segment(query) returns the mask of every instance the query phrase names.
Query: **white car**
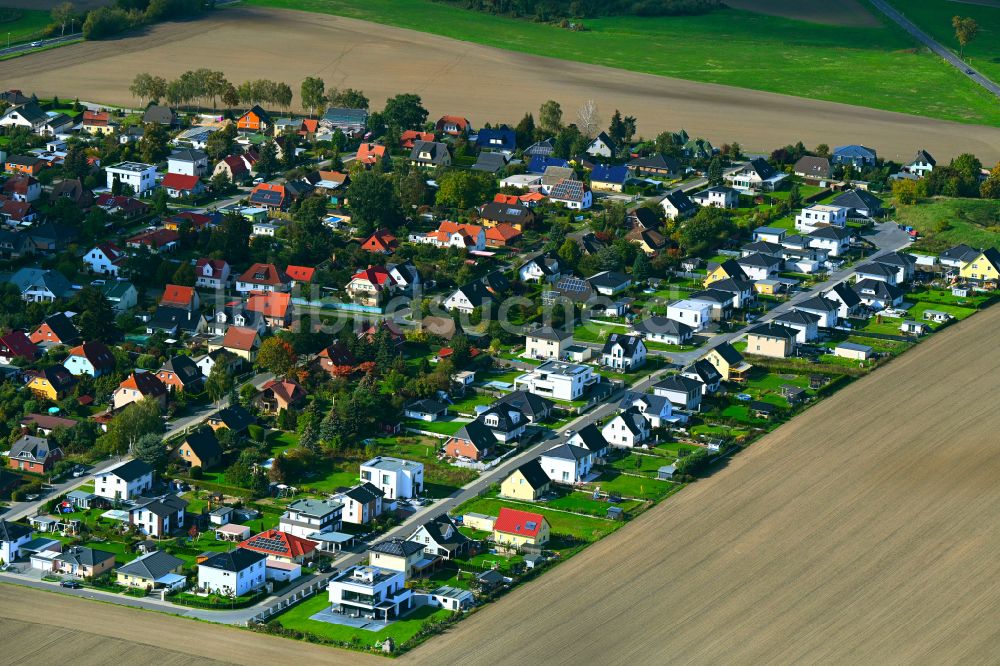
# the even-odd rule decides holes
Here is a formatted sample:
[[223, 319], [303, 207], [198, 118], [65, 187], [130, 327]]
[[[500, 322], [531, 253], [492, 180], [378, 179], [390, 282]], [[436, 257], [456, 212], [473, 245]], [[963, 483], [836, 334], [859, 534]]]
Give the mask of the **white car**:
[[35, 48], [40, 47], [42, 46], [42, 42], [38, 41], [34, 41], [29, 44], [29, 46]]

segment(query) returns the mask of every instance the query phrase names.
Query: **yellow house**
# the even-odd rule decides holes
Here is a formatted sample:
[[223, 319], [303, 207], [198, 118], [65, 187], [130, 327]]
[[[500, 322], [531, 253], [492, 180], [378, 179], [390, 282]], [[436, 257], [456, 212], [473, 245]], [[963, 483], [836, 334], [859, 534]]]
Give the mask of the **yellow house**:
[[31, 377], [26, 387], [37, 397], [54, 401], [64, 398], [76, 384], [76, 378], [62, 366], [57, 365], [36, 371], [29, 371], [25, 374]]
[[729, 259], [719, 264], [709, 266], [708, 272], [703, 284], [706, 287], [715, 282], [731, 278], [734, 279], [744, 280], [748, 279], [745, 273], [735, 259]]
[[120, 585], [127, 587], [144, 589], [171, 588], [184, 585], [186, 579], [179, 573], [184, 565], [183, 560], [163, 551], [158, 550], [135, 559], [131, 562], [116, 569], [116, 582]]
[[392, 538], [373, 545], [368, 550], [369, 564], [378, 568], [401, 572], [408, 578], [422, 570], [420, 565], [424, 558], [424, 545], [413, 541], [409, 541], [399, 538]]
[[510, 549], [518, 549], [524, 546], [542, 546], [549, 541], [550, 533], [550, 527], [546, 519], [540, 514], [502, 507], [494, 525], [493, 535], [494, 541], [498, 546]]
[[705, 357], [721, 374], [724, 381], [739, 383], [745, 382], [748, 378], [749, 372], [753, 366], [745, 361], [742, 355], [728, 343], [723, 343], [708, 352]]
[[768, 323], [751, 328], [747, 334], [747, 353], [755, 355], [782, 358], [788, 357], [794, 352], [796, 336], [798, 332], [794, 329], [772, 323]]
[[959, 273], [960, 277], [982, 283], [990, 283], [997, 284], [1000, 279], [1000, 252], [995, 248], [990, 248], [983, 251], [974, 259], [961, 267]]
[[519, 467], [502, 482], [500, 496], [527, 501], [535, 501], [541, 498], [550, 488], [550, 480], [542, 468], [539, 460], [535, 459]]

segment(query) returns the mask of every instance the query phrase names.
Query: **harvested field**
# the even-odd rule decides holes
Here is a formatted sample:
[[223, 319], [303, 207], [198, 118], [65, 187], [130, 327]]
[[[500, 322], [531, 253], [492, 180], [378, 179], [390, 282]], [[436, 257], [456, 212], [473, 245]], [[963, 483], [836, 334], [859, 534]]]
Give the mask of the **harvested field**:
[[268, 636], [225, 626], [193, 621], [154, 612], [149, 612], [6, 584], [0, 584], [0, 636], [5, 646], [2, 662], [6, 664], [73, 664], [77, 666], [105, 666], [109, 664], [205, 665], [226, 664], [306, 663], [351, 665], [387, 662], [377, 657]]
[[940, 334], [810, 410], [758, 442], [711, 478], [693, 485], [539, 579], [476, 614], [403, 658], [416, 663], [662, 664], [855, 663], [991, 663], [1000, 652], [1000, 557], [996, 518], [1000, 513], [1000, 417], [995, 404], [1000, 385], [1000, 357], [997, 347], [1000, 308], [994, 307]]
[[[433, 118], [446, 113], [462, 113], [478, 124], [488, 121], [517, 122], [527, 110], [535, 112], [546, 98], [559, 100], [568, 119], [587, 98], [596, 100], [606, 121], [616, 107], [639, 118], [639, 132], [646, 136], [683, 127], [693, 135], [709, 137], [716, 145], [736, 140], [750, 150], [768, 150], [800, 139], [808, 145], [862, 143], [876, 147], [885, 158], [908, 160], [917, 147], [927, 148], [940, 162], [963, 152], [974, 152], [985, 164], [1000, 160], [1000, 128], [967, 125], [712, 84], [699, 83], [529, 55], [480, 46], [423, 33], [327, 15], [254, 8], [230, 8], [198, 21], [157, 25], [141, 35], [105, 42], [88, 42], [26, 56], [0, 71], [0, 87], [18, 87], [45, 97], [50, 95], [119, 104], [135, 104], [127, 89], [138, 70], [169, 77], [206, 65], [206, 54], [211, 54], [211, 64], [236, 82], [256, 78], [272, 78], [288, 82], [296, 93], [304, 76], [322, 76], [329, 86], [350, 86], [364, 90], [378, 109], [387, 96], [401, 92], [420, 93]], [[286, 48], [292, 34], [298, 49]]]
[[726, 0], [725, 4], [731, 8], [817, 23], [853, 27], [870, 27], [879, 25], [878, 19], [858, 0], [841, 0], [835, 4], [825, 0]]

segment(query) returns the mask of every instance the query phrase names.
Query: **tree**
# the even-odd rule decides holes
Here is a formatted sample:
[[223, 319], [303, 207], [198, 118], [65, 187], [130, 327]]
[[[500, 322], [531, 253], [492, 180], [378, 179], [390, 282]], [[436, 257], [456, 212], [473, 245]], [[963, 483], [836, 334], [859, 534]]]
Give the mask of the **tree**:
[[144, 125], [144, 133], [139, 142], [139, 151], [141, 160], [147, 163], [154, 164], [166, 158], [170, 153], [170, 149], [168, 145], [169, 137], [166, 127], [158, 123], [148, 123]]
[[534, 139], [535, 129], [534, 119], [531, 113], [526, 113], [515, 129], [516, 139], [517, 146], [523, 149], [530, 145]]
[[557, 254], [561, 262], [571, 269], [576, 268], [581, 256], [581, 251], [579, 246], [574, 240], [567, 238], [558, 250]]
[[328, 101], [330, 105], [343, 108], [362, 109], [369, 109], [370, 100], [359, 89], [346, 88], [342, 90], [335, 88], [328, 95]]
[[167, 451], [160, 435], [153, 433], [149, 433], [138, 438], [131, 447], [130, 454], [135, 458], [147, 463], [157, 472], [161, 472], [166, 465], [167, 457]]
[[319, 440], [316, 430], [310, 422], [305, 427], [300, 436], [299, 441], [300, 446], [314, 453], [319, 453]]
[[67, 152], [63, 164], [63, 168], [67, 175], [76, 178], [84, 178], [91, 172], [92, 168], [89, 163], [85, 148], [81, 145], [76, 143], [68, 147]]
[[709, 185], [714, 186], [718, 186], [722, 184], [723, 180], [723, 169], [722, 162], [719, 156], [714, 156], [709, 164], [707, 171], [707, 177]]
[[102, 444], [101, 448], [106, 452], [119, 455], [131, 450], [142, 436], [162, 432], [163, 425], [160, 416], [160, 404], [151, 396], [131, 404], [115, 416], [108, 425], [108, 432], [100, 438]]
[[985, 199], [1000, 199], [1000, 162], [991, 170], [989, 177], [980, 185], [980, 196]]
[[588, 99], [580, 108], [577, 114], [578, 126], [583, 135], [589, 139], [594, 136], [600, 124], [600, 117], [597, 105], [593, 99]]
[[632, 267], [633, 278], [636, 280], [644, 280], [650, 276], [652, 272], [652, 268], [649, 259], [645, 253], [641, 251], [638, 251]]
[[50, 15], [54, 23], [59, 24], [61, 28], [61, 36], [65, 34], [66, 23], [75, 17], [76, 11], [74, 5], [70, 2], [64, 2], [52, 8]]
[[406, 211], [417, 208], [426, 203], [427, 199], [427, 189], [426, 178], [422, 172], [418, 169], [414, 169], [404, 174], [400, 174], [396, 182], [396, 190], [399, 203], [402, 209]]
[[373, 171], [363, 171], [352, 178], [347, 193], [354, 222], [365, 234], [382, 227], [394, 227], [398, 216], [398, 205], [395, 198], [391, 180], [386, 176]]
[[129, 86], [129, 90], [132, 95], [143, 102], [151, 97], [152, 76], [147, 73], [138, 73], [133, 80], [132, 84]]
[[196, 279], [195, 272], [189, 261], [182, 261], [172, 276], [172, 284], [183, 286], [194, 286]]
[[952, 26], [954, 29], [956, 38], [960, 46], [960, 57], [964, 57], [964, 49], [977, 35], [979, 28], [977, 21], [973, 18], [969, 17], [962, 17], [955, 15], [952, 19]]
[[799, 208], [802, 204], [802, 197], [800, 188], [798, 182], [792, 184], [789, 191], [788, 201], [790, 208]]
[[735, 230], [730, 214], [725, 210], [713, 207], [700, 208], [697, 214], [683, 225], [679, 232], [679, 239], [685, 251], [689, 254], [701, 254], [718, 246], [733, 234]]
[[318, 110], [326, 103], [325, 87], [325, 83], [322, 78], [316, 77], [306, 77], [301, 84], [300, 95], [302, 105], [306, 108], [312, 110], [313, 114], [318, 113]]
[[922, 195], [923, 185], [922, 181], [903, 179], [899, 179], [892, 182], [892, 192], [897, 204], [906, 205], [911, 205], [917, 203]]
[[206, 141], [206, 153], [214, 160], [219, 160], [228, 155], [232, 152], [237, 136], [236, 123], [228, 122], [219, 130], [211, 133]]
[[277, 151], [276, 145], [273, 140], [269, 140], [263, 147], [260, 152], [258, 161], [253, 165], [256, 173], [268, 176], [276, 172], [278, 168]]
[[436, 201], [439, 205], [450, 206], [463, 210], [471, 208], [485, 200], [492, 199], [496, 189], [495, 180], [492, 176], [479, 172], [459, 170], [446, 171], [438, 180], [439, 187], [436, 197]]
[[611, 119], [608, 131], [609, 137], [618, 145], [624, 144], [626, 133], [626, 128], [620, 111], [616, 109]]
[[559, 133], [562, 128], [562, 110], [560, 104], [553, 100], [548, 100], [541, 105], [539, 112], [539, 121], [540, 129], [546, 133], [554, 135]]
[[396, 94], [387, 100], [382, 114], [386, 125], [393, 124], [402, 129], [419, 128], [425, 124], [429, 112], [422, 105], [422, 101], [420, 96], [412, 93]]
[[85, 340], [107, 341], [113, 338], [117, 333], [113, 325], [114, 315], [113, 309], [101, 290], [95, 286], [87, 285], [76, 294], [72, 302], [74, 310], [80, 313], [74, 322]]
[[214, 364], [205, 384], [205, 390], [209, 397], [213, 402], [218, 403], [233, 390], [234, 381], [226, 363], [218, 362]]
[[291, 345], [279, 337], [270, 337], [261, 344], [256, 361], [257, 367], [273, 373], [279, 377], [286, 377], [296, 365], [297, 357]]

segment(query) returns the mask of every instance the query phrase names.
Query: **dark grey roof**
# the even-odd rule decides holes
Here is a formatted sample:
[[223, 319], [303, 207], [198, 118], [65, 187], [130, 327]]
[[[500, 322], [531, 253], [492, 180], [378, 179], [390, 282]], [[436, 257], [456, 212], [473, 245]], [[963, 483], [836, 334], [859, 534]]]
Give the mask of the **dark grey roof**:
[[694, 212], [698, 207], [688, 196], [683, 190], [677, 189], [665, 195], [664, 200], [669, 202], [681, 215]]
[[117, 573], [135, 576], [145, 579], [156, 580], [170, 573], [179, 566], [184, 565], [185, 561], [162, 550], [158, 550], [142, 556], [116, 569]]
[[155, 123], [165, 125], [173, 125], [176, 121], [176, 115], [174, 111], [167, 106], [157, 105], [151, 105], [146, 110], [143, 116], [143, 123]]
[[762, 158], [753, 158], [745, 169], [756, 173], [760, 179], [765, 180], [773, 176], [777, 173], [773, 167], [768, 162]]
[[686, 298], [688, 300], [697, 300], [717, 303], [720, 304], [732, 304], [733, 296], [731, 292], [720, 290], [716, 288], [716, 283], [712, 283], [711, 288], [706, 289], [689, 294]]
[[234, 405], [219, 411], [210, 418], [220, 420], [227, 428], [235, 432], [240, 432], [255, 422], [255, 418], [244, 408], [238, 405]]
[[835, 226], [826, 226], [814, 230], [807, 235], [814, 238], [837, 240], [843, 240], [849, 238], [853, 233], [848, 229]]
[[0, 520], [0, 542], [7, 543], [15, 541], [27, 535], [30, 535], [32, 531], [30, 527], [21, 524], [15, 523], [5, 520]]
[[878, 264], [896, 267], [908, 267], [916, 264], [916, 258], [911, 255], [897, 252], [893, 252], [877, 257], [873, 261]]
[[414, 542], [395, 537], [375, 544], [369, 547], [369, 552], [374, 552], [397, 557], [408, 557], [416, 553], [424, 551], [424, 545]]
[[899, 288], [877, 279], [864, 279], [854, 284], [854, 290], [859, 296], [871, 294], [880, 299], [889, 299], [894, 300], [903, 294], [903, 291]]
[[551, 326], [543, 326], [526, 332], [526, 336], [555, 341], [557, 342], [573, 337], [572, 331], [555, 328]]
[[554, 405], [554, 402], [548, 399], [526, 391], [518, 390], [507, 394], [497, 400], [494, 405], [504, 404], [514, 406], [527, 416], [533, 420], [550, 411]]
[[666, 377], [653, 386], [663, 390], [675, 391], [687, 393], [700, 393], [702, 383], [696, 380], [677, 374]]
[[115, 555], [110, 552], [86, 547], [74, 546], [65, 549], [62, 553], [55, 558], [58, 561], [70, 563], [79, 566], [93, 566], [105, 562], [109, 559], [114, 559]]
[[966, 262], [978, 257], [979, 251], [965, 244], [959, 244], [942, 252], [939, 256], [940, 259], [948, 259]]
[[892, 277], [896, 275], [896, 271], [880, 263], [868, 263], [856, 268], [855, 270], [857, 274], [872, 275], [887, 277]]
[[147, 325], [154, 330], [173, 331], [181, 331], [189, 333], [196, 333], [203, 316], [198, 312], [191, 312], [184, 308], [159, 305]]
[[936, 161], [926, 150], [920, 149], [916, 153], [911, 163], [921, 163], [921, 162], [930, 164], [932, 167], [936, 165]]
[[410, 159], [416, 161], [422, 161], [421, 154], [425, 152], [429, 154], [429, 158], [426, 160], [435, 165], [442, 164], [446, 161], [449, 155], [448, 146], [441, 142], [416, 141], [410, 155]]
[[133, 459], [103, 472], [102, 474], [112, 474], [127, 482], [133, 481], [153, 472], [153, 468], [144, 461], [137, 459]]
[[619, 403], [619, 408], [625, 410], [637, 405], [640, 402], [644, 402], [647, 406], [646, 412], [656, 414], [661, 413], [664, 407], [669, 404], [669, 400], [665, 397], [647, 393], [643, 393], [635, 391], [627, 391]]
[[189, 148], [177, 149], [170, 155], [168, 159], [173, 160], [191, 162], [196, 162], [207, 158], [207, 154], [199, 150]]
[[626, 428], [634, 435], [638, 435], [649, 429], [649, 422], [636, 407], [630, 407], [619, 414]]
[[851, 189], [844, 192], [835, 198], [829, 205], [840, 206], [857, 210], [858, 209], [873, 211], [880, 211], [882, 207], [882, 201], [872, 194], [863, 190], [855, 190]]
[[403, 407], [407, 411], [411, 411], [429, 414], [437, 414], [447, 410], [448, 405], [435, 399], [423, 398], [425, 399], [417, 399], [408, 403]]
[[475, 164], [471, 167], [473, 170], [482, 171], [490, 173], [495, 173], [506, 167], [507, 161], [503, 153], [485, 152], [481, 152], [477, 158]]
[[371, 483], [366, 482], [350, 489], [344, 493], [344, 495], [360, 503], [367, 503], [379, 498], [384, 497], [385, 493]]
[[633, 329], [644, 334], [653, 334], [670, 335], [683, 337], [693, 332], [693, 328], [683, 323], [665, 317], [655, 316], [651, 316], [633, 324]]
[[232, 551], [219, 553], [202, 562], [199, 566], [227, 571], [235, 573], [245, 570], [268, 557], [264, 554], [242, 548], [238, 548]]
[[776, 264], [780, 264], [781, 260], [779, 257], [769, 255], [765, 255], [758, 253], [754, 253], [738, 259], [737, 262], [742, 266], [749, 266], [763, 268], [770, 268]]
[[24, 435], [12, 444], [9, 453], [9, 459], [14, 459], [32, 461], [42, 463], [46, 461], [54, 450], [58, 450], [59, 446], [50, 446], [49, 442], [46, 438], [29, 435]]
[[842, 282], [833, 286], [827, 294], [834, 293], [839, 297], [840, 301], [848, 307], [852, 307], [860, 303], [860, 300], [855, 292], [849, 284]]
[[587, 279], [593, 288], [602, 287], [615, 288], [631, 281], [630, 277], [623, 273], [615, 271], [603, 271]]
[[566, 443], [562, 443], [542, 453], [540, 456], [574, 461], [584, 459], [592, 455], [592, 452], [586, 448]]
[[[536, 490], [544, 487], [550, 483], [550, 479], [546, 474], [541, 466], [539, 459], [536, 458], [518, 467], [516, 471], [520, 471], [522, 475], [532, 488]], [[570, 447], [574, 449], [580, 447]]]
[[162, 369], [173, 373], [186, 385], [199, 381], [202, 377], [201, 369], [197, 365], [190, 356], [175, 356], [167, 361], [164, 365]]
[[571, 439], [577, 439], [587, 448], [594, 452], [598, 452], [607, 449], [608, 445], [607, 441], [598, 427], [593, 422], [578, 431]]
[[175, 495], [162, 495], [164, 496], [151, 498], [141, 497], [136, 499], [132, 510], [145, 510], [161, 517], [168, 517], [178, 513], [186, 508], [189, 502]]
[[526, 258], [519, 268], [523, 268], [531, 264], [536, 265], [543, 274], [549, 276], [556, 275], [559, 271], [559, 261], [555, 253], [549, 252], [540, 252]]
[[838, 309], [838, 303], [832, 301], [822, 296], [815, 296], [797, 304], [796, 308], [806, 310], [829, 311]]
[[748, 292], [752, 292], [754, 285], [754, 281], [735, 278], [727, 278], [711, 283], [711, 290], [717, 291], [721, 291], [733, 294]]
[[487, 410], [479, 414], [476, 420], [481, 422], [486, 425], [485, 420], [487, 416], [496, 416], [498, 420], [498, 426], [488, 426], [486, 427], [504, 432], [509, 432], [524, 426], [527, 421], [527, 417], [515, 406], [507, 404], [494, 404]]
[[713, 349], [728, 363], [732, 365], [743, 361], [743, 357], [729, 342], [724, 342]]
[[705, 359], [700, 359], [681, 371], [684, 373], [696, 375], [700, 380], [707, 385], [715, 384], [722, 380], [722, 375], [710, 362]]
[[471, 540], [468, 537], [459, 531], [457, 526], [451, 518], [446, 514], [442, 513], [428, 521], [422, 525], [430, 537], [437, 545], [445, 548], [451, 550], [457, 549]]
[[610, 354], [616, 345], [622, 347], [624, 357], [630, 358], [636, 355], [639, 351], [640, 345], [644, 346], [642, 343], [642, 336], [631, 335], [620, 333], [611, 333], [606, 341], [602, 350], [602, 354]]
[[793, 167], [793, 172], [803, 174], [808, 177], [827, 178], [832, 174], [832, 171], [829, 159], [824, 157], [804, 156], [797, 161]]
[[634, 169], [667, 169], [671, 172], [677, 172], [681, 170], [681, 165], [680, 161], [673, 157], [665, 156], [661, 154], [657, 154], [649, 156], [637, 158], [628, 162], [628, 166]]
[[[731, 278], [742, 280], [747, 280], [748, 277], [736, 259], [727, 259], [719, 264], [717, 266], [723, 268], [727, 275]], [[710, 264], [709, 269], [714, 271], [714, 266]]]
[[819, 316], [809, 312], [793, 309], [792, 311], [785, 313], [774, 318], [773, 322], [782, 323], [808, 325], [816, 323], [820, 320]]
[[770, 322], [765, 324], [754, 327], [748, 330], [748, 334], [769, 337], [773, 337], [794, 340], [799, 331]]
[[764, 241], [756, 241], [742, 246], [741, 250], [752, 253], [773, 254], [780, 253], [783, 249], [783, 245]]
[[203, 462], [216, 458], [221, 457], [223, 451], [214, 432], [211, 428], [205, 427], [187, 435], [184, 441]]

